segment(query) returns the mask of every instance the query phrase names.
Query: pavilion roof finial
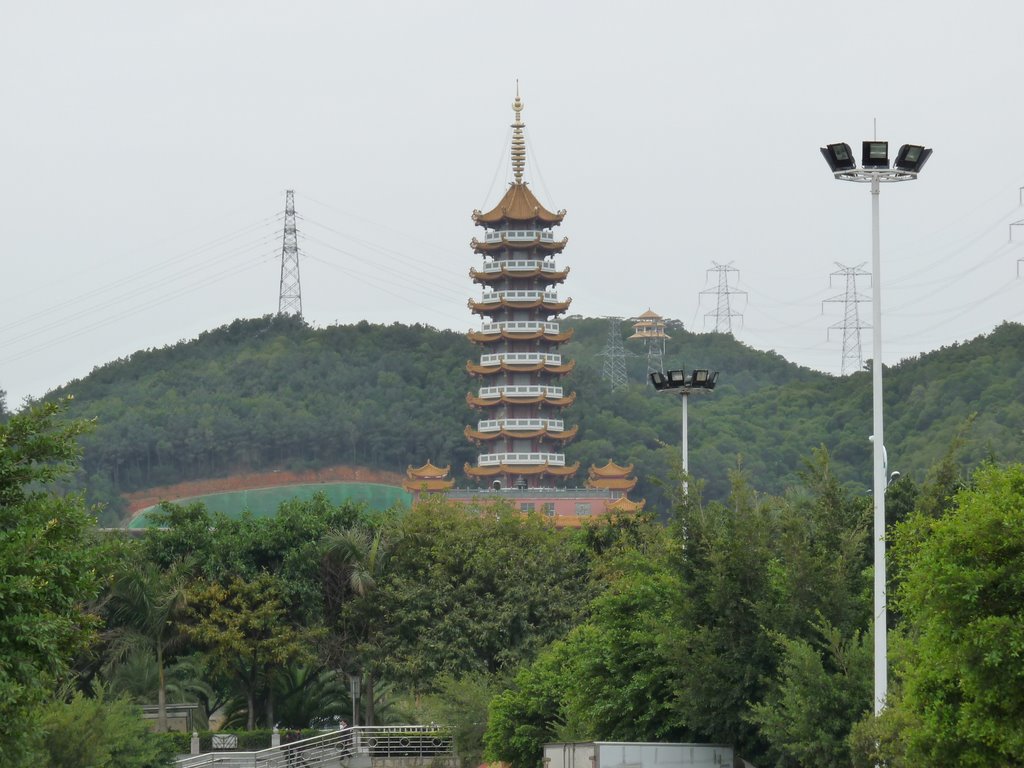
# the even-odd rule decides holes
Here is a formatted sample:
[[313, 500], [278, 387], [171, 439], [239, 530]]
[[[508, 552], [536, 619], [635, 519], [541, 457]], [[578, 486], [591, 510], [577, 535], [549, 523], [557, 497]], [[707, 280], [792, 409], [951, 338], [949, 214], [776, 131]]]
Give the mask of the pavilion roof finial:
[[516, 85], [516, 96], [513, 105], [515, 116], [515, 121], [512, 125], [513, 129], [513, 134], [511, 146], [511, 157], [515, 184], [521, 184], [526, 162], [526, 150], [523, 129], [525, 125], [521, 119], [521, 112], [524, 106], [519, 94], [519, 84], [517, 78]]

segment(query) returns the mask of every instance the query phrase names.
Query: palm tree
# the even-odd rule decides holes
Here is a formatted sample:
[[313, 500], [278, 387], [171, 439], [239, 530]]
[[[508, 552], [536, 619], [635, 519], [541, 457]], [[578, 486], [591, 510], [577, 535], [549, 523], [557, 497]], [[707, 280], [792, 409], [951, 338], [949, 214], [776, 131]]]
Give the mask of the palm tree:
[[349, 628], [348, 639], [351, 643], [348, 662], [361, 671], [365, 681], [365, 725], [375, 725], [375, 698], [374, 694], [375, 672], [372, 662], [375, 633], [379, 626], [379, 608], [371, 599], [386, 571], [388, 562], [400, 539], [400, 532], [391, 526], [380, 524], [373, 528], [359, 525], [330, 533], [324, 538], [323, 553], [324, 574], [328, 582], [325, 591], [329, 593], [328, 606], [345, 618]]
[[111, 619], [114, 626], [110, 634], [113, 661], [108, 664], [108, 674], [118, 661], [128, 658], [141, 647], [155, 657], [157, 676], [158, 732], [167, 731], [167, 683], [165, 667], [186, 641], [181, 622], [184, 618], [188, 602], [188, 576], [186, 567], [179, 563], [164, 572], [151, 562], [130, 562], [115, 576], [111, 589]]

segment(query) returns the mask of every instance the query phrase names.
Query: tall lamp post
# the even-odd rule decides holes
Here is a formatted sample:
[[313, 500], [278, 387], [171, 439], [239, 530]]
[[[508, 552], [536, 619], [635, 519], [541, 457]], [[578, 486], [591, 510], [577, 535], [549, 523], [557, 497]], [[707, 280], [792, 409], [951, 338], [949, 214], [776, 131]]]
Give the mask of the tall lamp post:
[[674, 391], [680, 393], [682, 404], [682, 428], [681, 457], [684, 476], [683, 490], [684, 494], [688, 493], [688, 482], [685, 477], [688, 473], [688, 396], [692, 390], [709, 391], [714, 390], [719, 373], [705, 369], [697, 369], [690, 372], [679, 370], [673, 370], [665, 372], [653, 372], [648, 375], [652, 384], [657, 391]]
[[881, 184], [914, 180], [932, 154], [932, 150], [918, 145], [902, 145], [894, 163], [890, 164], [887, 141], [862, 141], [862, 160], [859, 169], [849, 144], [829, 144], [820, 150], [836, 179], [870, 184], [872, 207], [872, 320], [873, 338], [872, 349], [873, 451], [874, 621], [874, 711], [877, 716], [884, 709], [887, 693], [887, 622], [886, 617], [885, 512], [886, 466], [883, 433], [880, 239], [879, 228], [879, 200]]

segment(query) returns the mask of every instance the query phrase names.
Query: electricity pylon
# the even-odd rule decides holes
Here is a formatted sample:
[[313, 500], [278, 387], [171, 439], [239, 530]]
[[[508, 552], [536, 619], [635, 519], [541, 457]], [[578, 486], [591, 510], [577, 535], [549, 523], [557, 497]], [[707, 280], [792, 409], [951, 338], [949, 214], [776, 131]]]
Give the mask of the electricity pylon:
[[293, 190], [286, 190], [286, 199], [281, 264], [281, 269], [278, 314], [295, 314], [302, 317], [302, 307], [296, 221]]
[[729, 285], [729, 272], [740, 273], [737, 269], [731, 266], [732, 262], [723, 265], [713, 261], [714, 266], [706, 272], [716, 272], [718, 276], [717, 287], [701, 290], [700, 294], [716, 294], [716, 309], [705, 313], [705, 323], [708, 317], [714, 317], [715, 321], [714, 331], [722, 333], [732, 333], [732, 317], [739, 317], [742, 321], [742, 314], [732, 309], [730, 298], [733, 294], [746, 296], [747, 292], [733, 288]]
[[632, 356], [632, 353], [627, 353], [623, 346], [621, 325], [623, 318], [619, 317], [608, 317], [609, 327], [607, 342], [604, 350], [597, 355], [604, 358], [601, 378], [609, 382], [612, 392], [624, 386], [628, 383], [626, 360], [627, 355]]
[[844, 302], [844, 319], [829, 326], [828, 331], [841, 328], [843, 332], [843, 345], [841, 375], [863, 370], [863, 362], [860, 330], [871, 328], [871, 324], [860, 321], [858, 303], [869, 301], [868, 297], [857, 292], [857, 277], [871, 274], [863, 269], [864, 263], [851, 267], [836, 262], [839, 270], [830, 274], [830, 287], [833, 277], [842, 275], [845, 279], [845, 290], [843, 294], [822, 301], [822, 312], [826, 303]]

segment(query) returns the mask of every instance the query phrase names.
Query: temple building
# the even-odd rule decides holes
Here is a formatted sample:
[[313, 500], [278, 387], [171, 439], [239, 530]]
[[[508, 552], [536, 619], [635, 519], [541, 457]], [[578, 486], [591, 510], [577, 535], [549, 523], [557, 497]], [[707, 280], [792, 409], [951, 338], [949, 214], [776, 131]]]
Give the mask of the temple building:
[[577, 426], [567, 426], [562, 411], [575, 401], [576, 392], [567, 392], [562, 380], [576, 364], [561, 353], [561, 346], [572, 338], [572, 330], [563, 328], [559, 319], [568, 309], [572, 300], [559, 292], [570, 271], [558, 261], [569, 239], [556, 236], [554, 229], [562, 224], [566, 211], [550, 211], [539, 202], [523, 178], [526, 165], [526, 147], [522, 117], [523, 103], [516, 93], [511, 151], [513, 181], [498, 204], [488, 212], [474, 211], [471, 219], [484, 231], [470, 242], [472, 250], [481, 257], [481, 265], [470, 269], [469, 276], [479, 288], [478, 296], [469, 300], [469, 309], [480, 318], [480, 327], [469, 332], [469, 339], [479, 347], [479, 357], [465, 366], [476, 387], [465, 399], [478, 416], [476, 424], [465, 427], [465, 436], [479, 448], [476, 462], [465, 464], [464, 473], [476, 489], [453, 489], [445, 471], [431, 464], [408, 469], [405, 487], [414, 494], [444, 491], [450, 499], [504, 498], [526, 512], [534, 510], [556, 518], [556, 525], [577, 525], [587, 517], [615, 512], [632, 513], [644, 506], [626, 497], [637, 481], [628, 477], [632, 469], [609, 462], [604, 468], [591, 467], [586, 489], [565, 487], [579, 471], [579, 462], [568, 463], [563, 447], [577, 435]]

